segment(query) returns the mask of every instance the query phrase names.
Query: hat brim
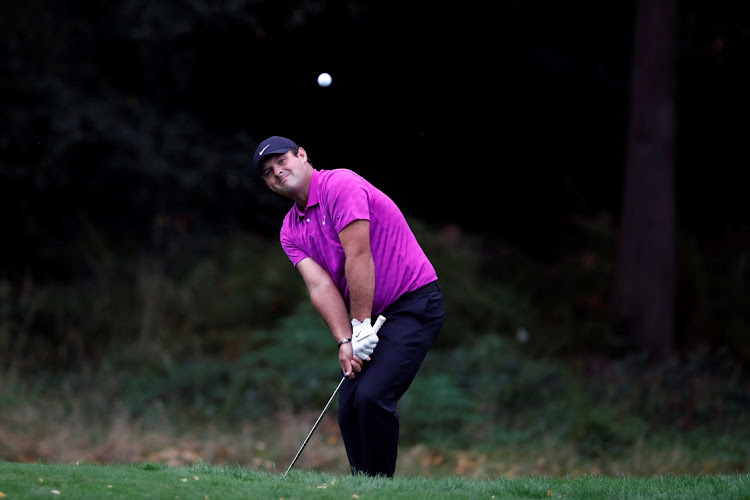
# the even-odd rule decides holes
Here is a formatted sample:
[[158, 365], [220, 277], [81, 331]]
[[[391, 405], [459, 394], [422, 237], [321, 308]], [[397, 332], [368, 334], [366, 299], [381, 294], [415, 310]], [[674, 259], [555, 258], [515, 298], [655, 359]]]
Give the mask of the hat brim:
[[256, 166], [260, 169], [263, 163], [270, 155], [279, 154], [283, 154], [291, 150], [293, 147], [286, 147], [282, 148], [269, 151], [265, 151], [261, 157], [256, 160]]

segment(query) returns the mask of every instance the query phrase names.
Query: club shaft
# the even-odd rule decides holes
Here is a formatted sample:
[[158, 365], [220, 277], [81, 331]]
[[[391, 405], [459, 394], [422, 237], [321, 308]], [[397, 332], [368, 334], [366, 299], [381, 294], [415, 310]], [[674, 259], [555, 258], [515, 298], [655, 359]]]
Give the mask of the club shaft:
[[307, 436], [298, 452], [289, 466], [284, 475], [284, 478], [294, 465], [316, 429], [326, 412], [333, 400], [337, 394], [344, 381], [346, 380], [346, 376], [343, 376], [338, 385], [330, 398], [324, 408], [314, 425]]

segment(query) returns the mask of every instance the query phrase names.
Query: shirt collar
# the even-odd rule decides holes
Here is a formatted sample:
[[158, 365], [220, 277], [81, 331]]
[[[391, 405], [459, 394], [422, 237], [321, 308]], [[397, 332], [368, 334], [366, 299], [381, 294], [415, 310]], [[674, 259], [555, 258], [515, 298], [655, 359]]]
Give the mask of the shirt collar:
[[313, 169], [308, 195], [307, 205], [304, 210], [300, 208], [298, 204], [295, 203], [294, 206], [295, 211], [298, 217], [304, 217], [306, 209], [311, 207], [319, 203], [318, 195], [317, 182], [318, 170]]

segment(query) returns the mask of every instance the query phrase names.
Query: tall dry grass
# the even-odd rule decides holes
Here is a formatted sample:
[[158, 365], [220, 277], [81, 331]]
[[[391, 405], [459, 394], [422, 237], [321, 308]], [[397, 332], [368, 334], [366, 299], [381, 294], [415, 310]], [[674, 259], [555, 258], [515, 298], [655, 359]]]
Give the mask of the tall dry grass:
[[[170, 416], [158, 409], [150, 417], [135, 418], [117, 406], [92, 418], [81, 402], [43, 400], [16, 405], [8, 411], [3, 411], [0, 429], [0, 461], [67, 463], [130, 463], [153, 462], [176, 466], [189, 465], [202, 462], [220, 465], [236, 465], [283, 474], [318, 416], [315, 412], [277, 414], [271, 418], [227, 424], [220, 421], [190, 425], [187, 418]], [[478, 443], [475, 449], [444, 449], [439, 444], [413, 443], [401, 445], [397, 470], [399, 475], [437, 477], [454, 475], [481, 478], [507, 476], [630, 475], [735, 473], [750, 470], [750, 454], [741, 459], [723, 454], [718, 447], [711, 453], [710, 443], [696, 453], [696, 439], [657, 437], [651, 441], [645, 437], [615, 459], [583, 456], [574, 444], [550, 435], [529, 444], [517, 444], [486, 450]], [[349, 469], [332, 407], [322, 421], [294, 468], [311, 469], [345, 475]]]

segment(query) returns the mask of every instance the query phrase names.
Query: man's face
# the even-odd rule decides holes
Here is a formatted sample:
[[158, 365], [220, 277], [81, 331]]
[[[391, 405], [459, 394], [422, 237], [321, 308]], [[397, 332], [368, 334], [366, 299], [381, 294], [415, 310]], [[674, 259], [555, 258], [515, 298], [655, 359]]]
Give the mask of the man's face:
[[294, 199], [294, 195], [305, 189], [309, 186], [310, 167], [306, 163], [306, 153], [302, 147], [299, 147], [296, 157], [292, 151], [281, 154], [273, 155], [264, 160], [261, 173], [264, 180], [269, 187], [275, 192]]

